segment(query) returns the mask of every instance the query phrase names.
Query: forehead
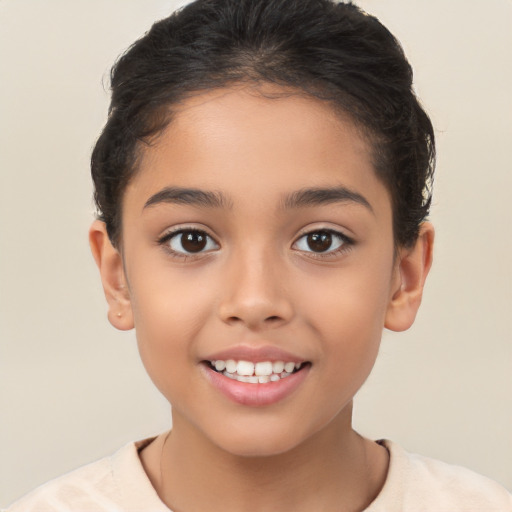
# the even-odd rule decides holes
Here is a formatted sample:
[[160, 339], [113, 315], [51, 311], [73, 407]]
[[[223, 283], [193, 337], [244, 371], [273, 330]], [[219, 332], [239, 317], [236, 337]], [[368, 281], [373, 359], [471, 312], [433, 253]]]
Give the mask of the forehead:
[[389, 202], [388, 193], [374, 172], [371, 146], [349, 118], [339, 114], [330, 104], [290, 90], [268, 85], [264, 86], [238, 86], [200, 93], [188, 98], [173, 110], [172, 121], [150, 146], [143, 149], [137, 172], [127, 189], [125, 199], [138, 196], [138, 207], [143, 207], [143, 201], [163, 187], [169, 186], [188, 187], [222, 191], [224, 195], [236, 197], [260, 195], [266, 199], [274, 195], [291, 193], [298, 189], [310, 187], [345, 186], [373, 197], [373, 201]]

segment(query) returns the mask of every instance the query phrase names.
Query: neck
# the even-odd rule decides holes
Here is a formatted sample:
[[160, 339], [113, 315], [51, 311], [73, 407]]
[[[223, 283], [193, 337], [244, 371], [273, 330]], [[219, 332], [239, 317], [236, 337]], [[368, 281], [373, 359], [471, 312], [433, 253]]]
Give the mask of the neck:
[[361, 511], [376, 497], [384, 482], [387, 471], [387, 453], [385, 449], [359, 436], [351, 427], [351, 405], [322, 430], [291, 450], [278, 455], [253, 457], [239, 456], [226, 452], [213, 443], [178, 415], [174, 415], [172, 433], [155, 444], [152, 458], [142, 457], [144, 466], [161, 499], [175, 512], [193, 512], [197, 510], [251, 512], [291, 511], [298, 512], [309, 510]]

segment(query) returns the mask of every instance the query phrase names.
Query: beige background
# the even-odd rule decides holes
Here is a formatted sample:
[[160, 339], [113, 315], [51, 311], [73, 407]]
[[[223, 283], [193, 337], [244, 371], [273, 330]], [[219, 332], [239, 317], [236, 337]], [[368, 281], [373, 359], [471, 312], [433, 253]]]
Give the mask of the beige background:
[[[111, 452], [129, 440], [148, 436], [167, 428], [170, 416], [166, 404], [150, 383], [138, 359], [133, 333], [118, 333], [106, 322], [106, 310], [99, 281], [88, 250], [86, 233], [93, 214], [88, 165], [89, 151], [104, 121], [109, 97], [101, 83], [107, 83], [109, 67], [121, 50], [179, 3], [169, 0], [0, 0], [0, 351], [0, 506], [43, 481]], [[407, 449], [466, 466], [490, 476], [512, 489], [512, 277], [511, 168], [512, 120], [512, 1], [494, 0], [484, 3], [471, 0], [361, 0], [360, 5], [379, 16], [403, 43], [416, 71], [416, 86], [437, 128], [439, 159], [433, 219], [437, 227], [436, 261], [415, 328], [400, 336], [386, 332], [376, 369], [356, 400], [355, 425], [368, 437], [388, 437], [403, 444]]]

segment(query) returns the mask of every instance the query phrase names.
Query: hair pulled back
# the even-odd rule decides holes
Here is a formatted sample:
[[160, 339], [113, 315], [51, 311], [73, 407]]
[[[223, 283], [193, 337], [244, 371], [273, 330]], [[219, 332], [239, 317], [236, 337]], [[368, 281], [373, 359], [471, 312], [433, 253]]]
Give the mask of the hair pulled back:
[[294, 89], [333, 103], [334, 107], [349, 115], [368, 137], [372, 145], [375, 171], [387, 188], [392, 200], [395, 244], [409, 246], [416, 240], [420, 225], [429, 212], [435, 155], [434, 133], [431, 122], [419, 103], [412, 88], [412, 70], [397, 40], [376, 18], [368, 15], [351, 3], [336, 3], [330, 0], [197, 0], [166, 18], [155, 23], [147, 34], [133, 44], [114, 66], [111, 73], [112, 95], [108, 120], [92, 152], [91, 167], [99, 218], [105, 222], [110, 239], [116, 245], [120, 244], [122, 203], [124, 190], [137, 169], [137, 159], [141, 147], [163, 130], [172, 119], [172, 107], [194, 92], [218, 88], [239, 82], [267, 82]]

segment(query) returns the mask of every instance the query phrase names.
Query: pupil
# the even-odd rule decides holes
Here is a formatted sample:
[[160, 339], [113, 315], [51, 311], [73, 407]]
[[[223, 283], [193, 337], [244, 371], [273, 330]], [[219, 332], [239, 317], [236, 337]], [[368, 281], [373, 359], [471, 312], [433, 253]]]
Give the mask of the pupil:
[[181, 239], [181, 243], [183, 248], [188, 252], [199, 252], [205, 248], [207, 242], [206, 237], [202, 234], [198, 232], [187, 232], [182, 234]]
[[324, 252], [328, 250], [331, 246], [332, 242], [332, 237], [331, 233], [327, 232], [320, 232], [316, 233], [308, 234], [307, 241], [308, 245], [311, 250], [315, 252]]

